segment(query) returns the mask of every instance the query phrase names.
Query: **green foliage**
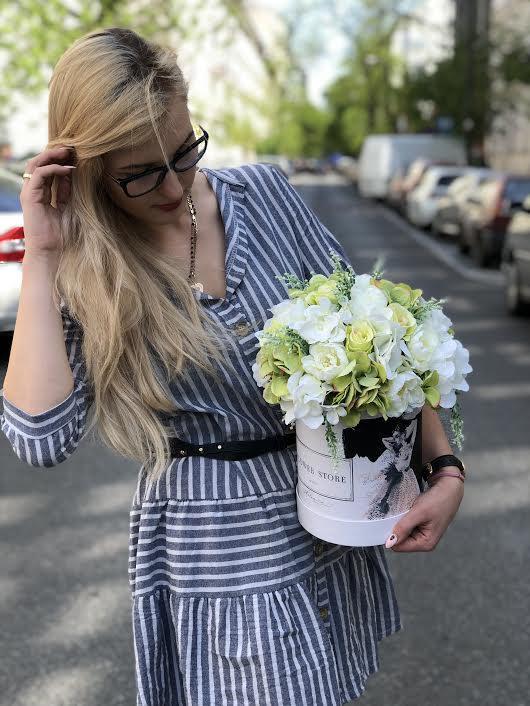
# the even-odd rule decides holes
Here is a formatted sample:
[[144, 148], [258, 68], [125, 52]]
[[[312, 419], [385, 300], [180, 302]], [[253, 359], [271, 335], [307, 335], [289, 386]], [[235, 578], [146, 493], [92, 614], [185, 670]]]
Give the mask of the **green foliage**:
[[0, 120], [10, 114], [14, 107], [14, 94], [21, 91], [28, 96], [36, 96], [46, 91], [51, 72], [58, 59], [76, 39], [92, 30], [113, 26], [129, 27], [147, 37], [164, 43], [169, 41], [168, 29], [172, 31], [172, 37], [180, 37], [183, 42], [189, 39], [192, 32], [195, 39], [201, 41], [191, 19], [198, 17], [207, 4], [207, 0], [197, 0], [192, 11], [184, 16], [176, 3], [169, 3], [164, 0], [137, 0], [133, 5], [126, 0], [78, 0], [74, 3], [66, 3], [61, 0], [48, 0], [44, 3], [37, 0], [25, 0], [21, 2], [1, 3], [0, 8], [0, 24], [4, 28], [0, 40], [0, 47], [7, 61], [3, 67], [0, 89]]
[[325, 438], [329, 448], [331, 452], [332, 465], [332, 469], [336, 471], [338, 467], [339, 458], [338, 454], [339, 450], [339, 447], [336, 433], [333, 426], [326, 418], [324, 418], [325, 434]]
[[292, 158], [302, 155], [310, 157], [322, 157], [322, 149], [330, 120], [329, 113], [314, 106], [305, 97], [298, 100], [287, 99], [278, 101], [275, 117], [272, 121], [272, 128], [270, 134], [264, 139], [257, 143], [256, 150], [259, 154], [282, 154]]
[[[463, 443], [465, 438], [463, 432], [463, 424], [464, 424], [459, 401], [457, 396], [456, 404], [451, 409], [451, 414], [450, 421], [453, 438], [457, 447], [461, 451], [463, 448]], [[456, 391], [455, 395], [458, 395], [460, 391]]]

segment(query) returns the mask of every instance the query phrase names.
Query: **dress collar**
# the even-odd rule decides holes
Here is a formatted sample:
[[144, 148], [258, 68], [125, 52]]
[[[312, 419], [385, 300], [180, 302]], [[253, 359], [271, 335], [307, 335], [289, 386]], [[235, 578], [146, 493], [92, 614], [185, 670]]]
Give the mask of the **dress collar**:
[[245, 184], [223, 170], [203, 168], [204, 173], [215, 193], [223, 222], [225, 233], [225, 260], [226, 298], [215, 297], [207, 293], [195, 291], [196, 297], [204, 303], [209, 303], [214, 310], [219, 307], [230, 306], [236, 289], [241, 282], [247, 269], [248, 251], [248, 239], [245, 212]]
[[244, 188], [246, 185], [244, 181], [237, 179], [234, 175], [230, 174], [230, 168], [213, 169], [209, 167], [203, 167], [200, 171], [209, 171], [215, 175], [220, 180], [229, 184], [238, 186]]

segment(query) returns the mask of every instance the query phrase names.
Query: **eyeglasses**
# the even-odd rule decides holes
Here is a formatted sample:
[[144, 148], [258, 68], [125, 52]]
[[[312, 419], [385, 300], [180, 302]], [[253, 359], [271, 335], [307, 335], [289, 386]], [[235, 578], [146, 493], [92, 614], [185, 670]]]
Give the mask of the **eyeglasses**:
[[[142, 196], [159, 187], [168, 172], [168, 167], [164, 165], [165, 166], [153, 168], [132, 176], [122, 179], [118, 179], [114, 177], [109, 173], [105, 171], [104, 173], [111, 177], [116, 183], [120, 185], [126, 195], [131, 198]], [[188, 170], [196, 164], [204, 155], [208, 143], [209, 135], [201, 126], [194, 126], [194, 130], [188, 135], [187, 140], [194, 135], [201, 135], [194, 142], [183, 150], [176, 153], [170, 163], [171, 168], [176, 172], [183, 172]]]

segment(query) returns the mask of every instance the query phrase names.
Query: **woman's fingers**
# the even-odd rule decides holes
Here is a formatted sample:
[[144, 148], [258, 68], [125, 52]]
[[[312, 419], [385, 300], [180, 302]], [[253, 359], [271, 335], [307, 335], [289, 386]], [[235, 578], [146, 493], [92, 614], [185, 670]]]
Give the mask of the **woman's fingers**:
[[49, 204], [49, 200], [51, 184], [50, 177], [56, 176], [63, 177], [70, 174], [74, 166], [55, 164], [46, 164], [48, 165], [37, 166], [30, 172], [32, 175], [31, 179], [24, 180], [26, 188], [22, 188], [20, 196], [21, 202], [27, 200], [31, 202], [40, 202]]
[[35, 168], [41, 166], [57, 161], [66, 160], [68, 156], [73, 154], [73, 149], [66, 146], [58, 146], [41, 152], [27, 162], [25, 172], [32, 173]]

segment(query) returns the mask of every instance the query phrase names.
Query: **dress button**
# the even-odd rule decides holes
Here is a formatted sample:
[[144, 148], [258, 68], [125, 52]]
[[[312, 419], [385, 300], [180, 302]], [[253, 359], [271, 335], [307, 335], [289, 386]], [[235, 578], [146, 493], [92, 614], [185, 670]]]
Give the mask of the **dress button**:
[[251, 328], [250, 324], [246, 321], [240, 321], [233, 327], [234, 331], [237, 335], [242, 336], [247, 335], [251, 329]]
[[324, 607], [322, 608], [320, 608], [319, 613], [320, 611], [320, 615], [324, 620], [327, 619], [328, 615], [328, 609]]

